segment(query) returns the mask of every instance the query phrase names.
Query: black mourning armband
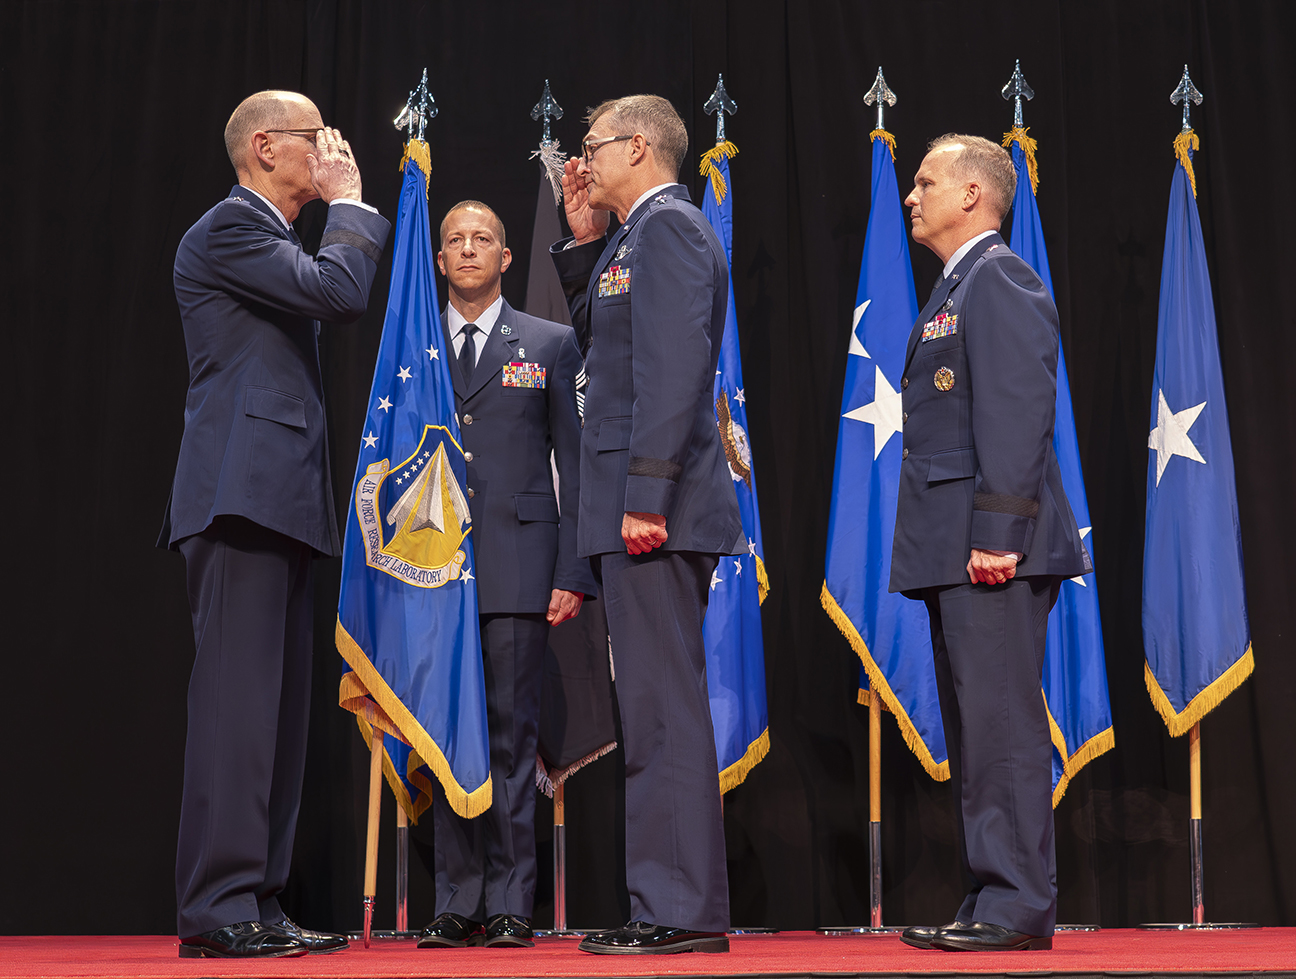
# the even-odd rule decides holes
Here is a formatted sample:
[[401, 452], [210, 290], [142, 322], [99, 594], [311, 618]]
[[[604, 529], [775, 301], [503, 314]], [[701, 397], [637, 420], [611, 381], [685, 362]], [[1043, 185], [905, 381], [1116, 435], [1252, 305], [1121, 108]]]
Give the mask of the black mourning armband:
[[630, 458], [628, 466], [628, 476], [643, 476], [662, 479], [667, 479], [677, 483], [682, 472], [682, 465], [667, 460], [640, 458]]
[[336, 244], [348, 245], [358, 249], [378, 265], [383, 251], [369, 240], [361, 235], [348, 230], [335, 229], [327, 232], [321, 237], [320, 248]]
[[999, 494], [974, 492], [973, 509], [986, 512], [1000, 513], [1033, 519], [1038, 515], [1039, 505], [1037, 501], [1005, 494]]

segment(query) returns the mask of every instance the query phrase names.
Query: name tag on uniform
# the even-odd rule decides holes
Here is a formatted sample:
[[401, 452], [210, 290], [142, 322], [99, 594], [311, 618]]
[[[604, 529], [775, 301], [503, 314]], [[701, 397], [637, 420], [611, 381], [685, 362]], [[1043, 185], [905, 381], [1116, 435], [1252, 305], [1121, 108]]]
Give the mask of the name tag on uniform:
[[631, 274], [630, 268], [613, 265], [599, 277], [598, 293], [600, 298], [630, 294]]
[[935, 318], [924, 325], [920, 342], [926, 342], [943, 337], [957, 334], [957, 314], [940, 313]]
[[546, 388], [546, 368], [536, 363], [520, 362], [511, 362], [504, 365], [502, 371], [502, 385], [507, 387], [541, 389]]

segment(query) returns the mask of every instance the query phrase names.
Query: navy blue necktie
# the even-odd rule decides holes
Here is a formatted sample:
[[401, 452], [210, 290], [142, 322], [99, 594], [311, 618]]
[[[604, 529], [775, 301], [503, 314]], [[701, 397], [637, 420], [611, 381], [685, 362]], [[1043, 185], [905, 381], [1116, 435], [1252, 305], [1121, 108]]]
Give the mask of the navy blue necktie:
[[466, 384], [470, 382], [474, 371], [476, 359], [476, 349], [474, 335], [479, 330], [474, 323], [464, 325], [463, 331], [464, 339], [458, 358], [461, 371]]

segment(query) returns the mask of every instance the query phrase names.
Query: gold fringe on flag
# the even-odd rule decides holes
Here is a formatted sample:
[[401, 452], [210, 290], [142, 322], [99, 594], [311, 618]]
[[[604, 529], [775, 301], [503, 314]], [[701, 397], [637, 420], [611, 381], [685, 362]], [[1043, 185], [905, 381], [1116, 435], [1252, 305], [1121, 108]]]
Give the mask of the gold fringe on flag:
[[1091, 761], [1114, 747], [1114, 730], [1110, 727], [1095, 735], [1078, 748], [1074, 753], [1070, 753], [1064, 736], [1052, 713], [1044, 696], [1046, 713], [1052, 742], [1063, 760], [1063, 773], [1053, 791], [1052, 804], [1055, 809], [1063, 797], [1072, 777]]
[[1024, 152], [1029, 176], [1031, 181], [1032, 193], [1036, 194], [1039, 180], [1036, 156], [1037, 142], [1034, 138], [1028, 136], [1029, 127], [1015, 127], [1005, 134], [1001, 144], [1005, 149], [1015, 142], [1021, 146]]
[[717, 144], [703, 154], [700, 163], [699, 171], [702, 176], [710, 178], [717, 202], [722, 203], [727, 193], [727, 186], [723, 177], [716, 165], [720, 159], [729, 159], [737, 155], [738, 149], [735, 144], [727, 140]]
[[894, 163], [896, 159], [896, 142], [894, 136], [884, 129], [876, 129], [870, 132], [870, 141], [874, 140], [881, 139], [887, 143]]
[[[335, 630], [335, 646], [353, 672], [343, 674], [339, 689], [339, 705], [357, 714], [362, 734], [367, 727], [378, 726], [392, 733], [411, 746], [410, 771], [425, 764], [437, 777], [453, 810], [463, 818], [473, 818], [489, 809], [492, 801], [492, 781], [488, 773], [484, 783], [470, 792], [459, 785], [443, 752], [386, 683], [367, 655], [344, 628], [339, 617]], [[390, 781], [396, 780], [394, 766], [384, 751], [384, 770]], [[371, 701], [379, 709], [366, 711], [364, 706]], [[417, 813], [406, 807], [407, 815], [413, 820]], [[404, 791], [392, 784], [399, 800]]]
[[426, 141], [415, 139], [407, 143], [400, 164], [398, 172], [404, 174], [408, 161], [413, 160], [424, 174], [425, 180], [425, 196], [429, 193], [430, 187], [431, 162], [430, 149]]
[[867, 646], [849, 618], [829, 591], [825, 580], [821, 590], [821, 605], [860, 658], [868, 676], [873, 694], [879, 695], [885, 708], [894, 715], [906, 744], [917, 757], [927, 772], [935, 781], [947, 781], [950, 776], [948, 761], [937, 763], [916, 729], [911, 719], [890, 687], [884, 675], [872, 658]]
[[1177, 712], [1162, 689], [1149, 664], [1145, 661], [1145, 682], [1154, 706], [1167, 725], [1171, 736], [1177, 737], [1186, 733], [1240, 685], [1254, 670], [1253, 648], [1249, 643], [1245, 653], [1233, 664], [1189, 702], [1182, 712]]
[[763, 604], [770, 590], [770, 584], [765, 565], [761, 557], [757, 555], [756, 560], [759, 600], [758, 604]]
[[1191, 153], [1199, 148], [1200, 140], [1191, 128], [1180, 133], [1173, 142], [1175, 155], [1183, 166], [1186, 172], [1193, 190], [1194, 199], [1197, 195], [1197, 191]]
[[749, 773], [767, 754], [769, 750], [769, 732], [767, 727], [749, 746], [743, 757], [738, 760], [719, 773], [719, 787], [722, 795], [743, 782]]

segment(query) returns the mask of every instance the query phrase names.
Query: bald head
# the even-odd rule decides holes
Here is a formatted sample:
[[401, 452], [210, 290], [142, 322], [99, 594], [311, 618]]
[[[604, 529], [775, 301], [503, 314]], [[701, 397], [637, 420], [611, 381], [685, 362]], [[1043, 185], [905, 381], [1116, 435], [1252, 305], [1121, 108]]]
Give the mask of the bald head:
[[288, 91], [268, 90], [254, 94], [243, 100], [230, 117], [224, 132], [225, 146], [232, 166], [240, 176], [251, 170], [252, 137], [255, 132], [282, 129], [309, 128], [321, 117], [313, 102], [301, 94]]
[[494, 210], [484, 203], [474, 200], [466, 200], [458, 203], [449, 210], [441, 222], [439, 236], [443, 249], [446, 239], [447, 229], [456, 213], [462, 211], [471, 211], [480, 216], [492, 226], [498, 238], [500, 247], [506, 247], [506, 237], [504, 225]]

